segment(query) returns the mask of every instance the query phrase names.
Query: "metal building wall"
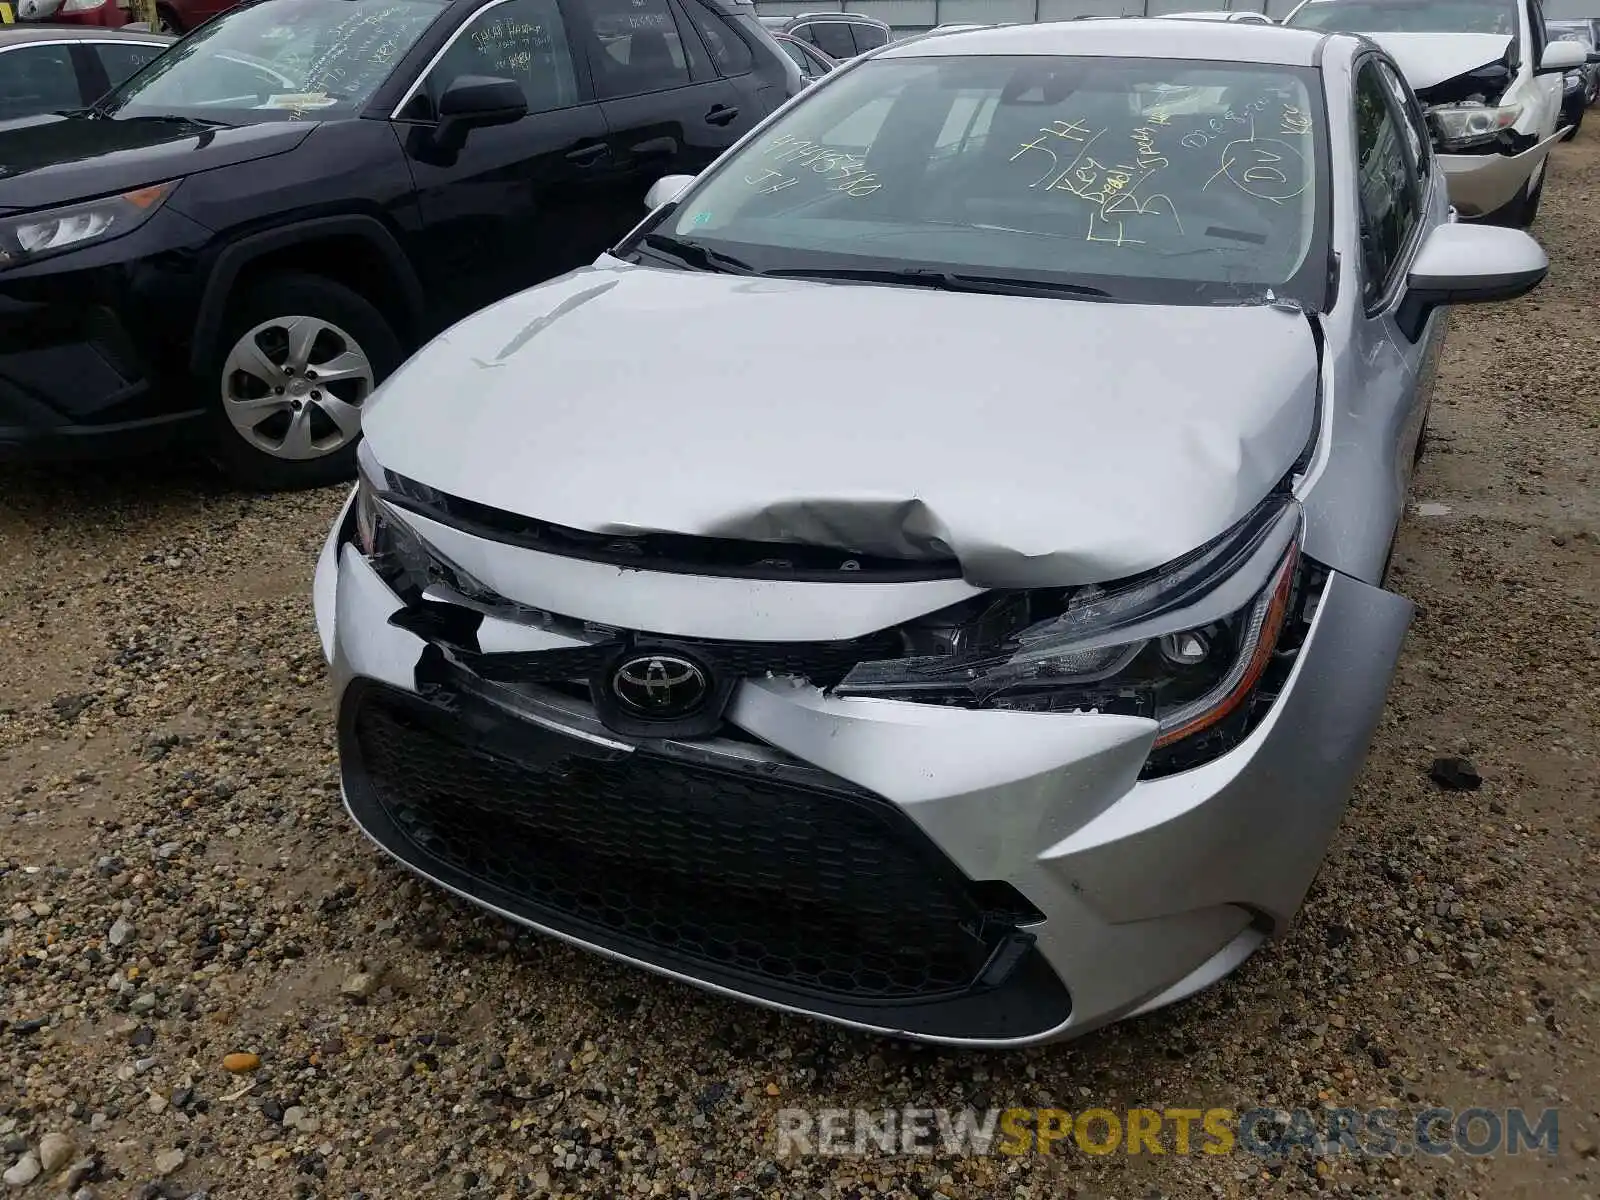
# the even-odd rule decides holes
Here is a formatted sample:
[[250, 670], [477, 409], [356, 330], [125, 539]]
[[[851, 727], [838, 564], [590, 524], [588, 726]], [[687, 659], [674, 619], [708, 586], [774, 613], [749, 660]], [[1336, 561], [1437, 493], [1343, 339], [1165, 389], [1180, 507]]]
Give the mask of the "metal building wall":
[[[1295, 7], [1299, 0], [756, 0], [760, 14], [787, 16], [816, 11], [853, 11], [882, 20], [900, 32], [922, 31], [944, 23], [1032, 22], [1066, 20], [1083, 15], [1158, 15], [1171, 12], [1207, 10], [1258, 11], [1280, 19]], [[1546, 19], [1600, 16], [1600, 0], [1543, 0]]]
[[[1258, 11], [1279, 18], [1289, 13], [1299, 0], [756, 0], [760, 14], [788, 16], [817, 11], [849, 11], [880, 19], [899, 31], [918, 31], [949, 23], [1031, 22], [1066, 20], [1082, 15], [1158, 15], [1171, 12], [1206, 10]], [[1563, 4], [1600, 8], [1600, 0], [1545, 0], [1549, 12]]]

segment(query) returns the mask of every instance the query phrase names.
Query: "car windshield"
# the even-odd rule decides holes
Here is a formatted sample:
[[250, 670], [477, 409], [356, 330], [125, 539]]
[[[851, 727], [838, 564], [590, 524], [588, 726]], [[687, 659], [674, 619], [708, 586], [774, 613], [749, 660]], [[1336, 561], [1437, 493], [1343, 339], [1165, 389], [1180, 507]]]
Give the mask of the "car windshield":
[[349, 116], [358, 111], [444, 8], [441, 0], [268, 0], [229, 11], [189, 35], [117, 88], [96, 107], [103, 113], [126, 118], [160, 115], [183, 116], [227, 124]]
[[1285, 21], [1286, 25], [1338, 32], [1369, 33], [1474, 33], [1513, 35], [1518, 31], [1515, 6], [1502, 0], [1310, 0]]
[[833, 76], [686, 194], [651, 243], [689, 241], [764, 273], [848, 275], [865, 271], [970, 275], [1103, 293], [1108, 298], [1161, 303], [1214, 303], [1287, 296], [1321, 308], [1327, 279], [1325, 131], [1318, 80], [1310, 69], [1250, 64], [1121, 58], [932, 56], [873, 60]]

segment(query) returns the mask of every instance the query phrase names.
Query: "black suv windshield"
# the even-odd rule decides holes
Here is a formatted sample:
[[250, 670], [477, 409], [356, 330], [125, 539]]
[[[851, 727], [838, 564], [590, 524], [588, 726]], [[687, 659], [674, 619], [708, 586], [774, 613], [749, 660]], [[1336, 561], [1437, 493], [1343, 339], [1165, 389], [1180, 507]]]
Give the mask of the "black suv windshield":
[[230, 124], [272, 120], [321, 119], [355, 114], [444, 9], [443, 0], [267, 0], [227, 12], [197, 30], [120, 86], [96, 107], [100, 112], [120, 117], [175, 115]]
[[1160, 303], [1236, 302], [1274, 295], [1322, 308], [1328, 278], [1326, 148], [1320, 81], [1310, 69], [1240, 63], [1120, 58], [941, 56], [867, 61], [823, 83], [685, 196], [658, 233], [673, 240], [680, 260], [689, 263], [695, 245], [762, 272], [885, 279], [894, 273], [924, 282], [960, 285], [976, 276], [988, 291], [1010, 280], [1034, 295], [1044, 284], [1058, 293]]
[[1285, 25], [1337, 32], [1364, 33], [1475, 33], [1513, 35], [1518, 31], [1515, 6], [1503, 0], [1310, 0], [1285, 21]]

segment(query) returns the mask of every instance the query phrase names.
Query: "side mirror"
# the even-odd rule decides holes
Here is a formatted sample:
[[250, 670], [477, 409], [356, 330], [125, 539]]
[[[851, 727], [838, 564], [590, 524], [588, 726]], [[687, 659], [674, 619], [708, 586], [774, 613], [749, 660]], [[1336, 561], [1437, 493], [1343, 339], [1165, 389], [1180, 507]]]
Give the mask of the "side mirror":
[[1542, 247], [1525, 231], [1506, 227], [1451, 223], [1435, 227], [1427, 236], [1412, 265], [1397, 318], [1403, 333], [1414, 340], [1420, 334], [1431, 312], [1439, 306], [1509, 300], [1523, 296], [1538, 286], [1548, 273], [1549, 261]]
[[653, 212], [664, 205], [676, 202], [694, 181], [695, 175], [670, 175], [659, 178], [649, 189], [645, 198], [646, 211]]
[[457, 153], [465, 143], [467, 135], [472, 129], [514, 123], [527, 114], [527, 102], [520, 86], [511, 79], [467, 75], [456, 78], [446, 89], [439, 102], [438, 121], [432, 139], [436, 149], [447, 155]]
[[1540, 62], [1538, 74], [1564, 72], [1587, 64], [1589, 56], [1580, 43], [1569, 41], [1555, 41], [1547, 45]]

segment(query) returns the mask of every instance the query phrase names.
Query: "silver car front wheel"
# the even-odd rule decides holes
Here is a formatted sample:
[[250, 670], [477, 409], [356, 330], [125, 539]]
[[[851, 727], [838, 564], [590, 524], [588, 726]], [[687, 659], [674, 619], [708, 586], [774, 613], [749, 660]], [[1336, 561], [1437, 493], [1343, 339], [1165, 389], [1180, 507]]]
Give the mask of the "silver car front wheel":
[[319, 458], [341, 450], [359, 437], [361, 406], [376, 384], [376, 373], [367, 353], [348, 332], [332, 322], [314, 316], [296, 315], [274, 318], [257, 324], [236, 340], [224, 363], [221, 385], [224, 411], [236, 432], [255, 448], [275, 458], [297, 461]]

